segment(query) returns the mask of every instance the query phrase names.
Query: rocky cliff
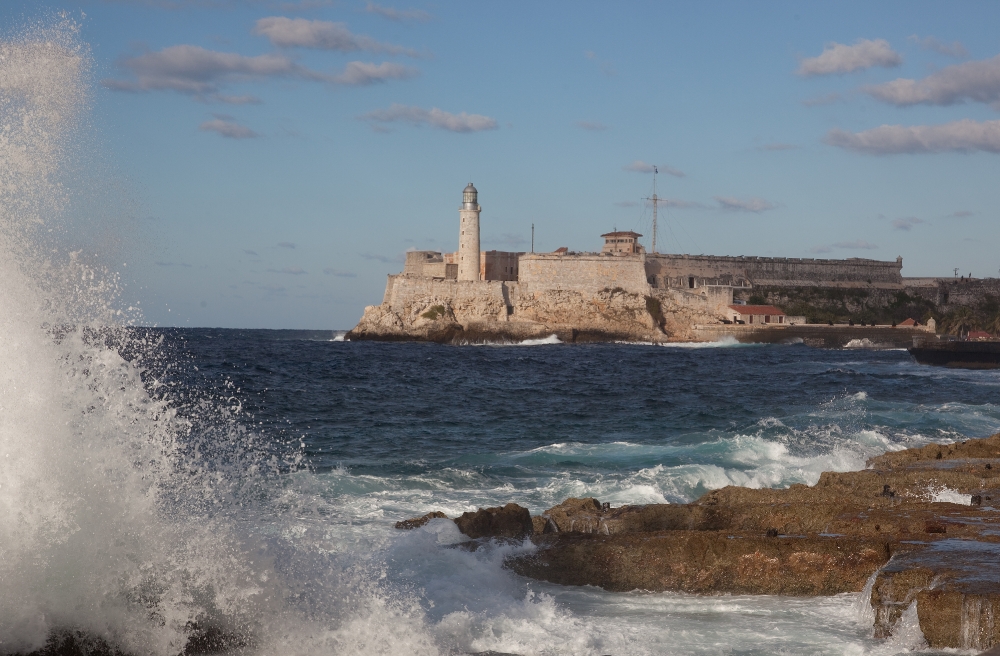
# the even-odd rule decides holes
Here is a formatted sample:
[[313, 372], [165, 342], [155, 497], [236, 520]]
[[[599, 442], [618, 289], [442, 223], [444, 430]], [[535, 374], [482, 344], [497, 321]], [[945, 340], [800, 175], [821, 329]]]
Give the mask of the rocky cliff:
[[389, 277], [383, 304], [367, 307], [358, 325], [346, 335], [348, 339], [419, 340], [446, 342], [513, 341], [556, 335], [564, 341], [603, 341], [618, 340], [654, 342], [693, 339], [692, 327], [696, 324], [718, 323], [718, 319], [704, 296], [676, 290], [647, 289], [640, 293], [617, 287], [561, 289], [527, 283], [495, 281], [457, 281], [398, 275]]

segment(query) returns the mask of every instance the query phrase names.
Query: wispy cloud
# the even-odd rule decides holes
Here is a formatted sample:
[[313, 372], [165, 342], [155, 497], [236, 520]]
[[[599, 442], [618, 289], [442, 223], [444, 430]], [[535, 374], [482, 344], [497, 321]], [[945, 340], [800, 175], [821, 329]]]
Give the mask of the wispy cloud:
[[609, 62], [601, 60], [594, 52], [589, 50], [584, 52], [584, 56], [588, 59], [596, 63], [601, 73], [609, 77], [617, 76], [617, 72]]
[[915, 226], [924, 223], [922, 219], [915, 217], [904, 217], [893, 220], [891, 224], [893, 228], [899, 230], [910, 231]]
[[1000, 154], [1000, 120], [978, 122], [970, 119], [940, 125], [918, 126], [885, 125], [862, 132], [854, 133], [838, 129], [831, 130], [824, 139], [827, 144], [861, 153], [876, 155], [982, 151]]
[[391, 62], [383, 62], [378, 64], [355, 61], [347, 64], [343, 72], [330, 77], [330, 81], [339, 84], [353, 86], [365, 86], [375, 83], [384, 82], [390, 80], [401, 80], [416, 77], [421, 73], [418, 69]]
[[911, 35], [908, 39], [918, 44], [921, 48], [935, 52], [947, 56], [958, 58], [967, 57], [969, 53], [960, 41], [955, 41], [949, 44], [943, 42], [932, 36], [928, 36], [921, 38], [916, 35]]
[[847, 241], [837, 242], [833, 244], [834, 247], [842, 249], [850, 249], [873, 250], [878, 248], [878, 246], [863, 240], [858, 239], [853, 241]]
[[297, 244], [290, 242], [280, 242], [276, 245], [281, 248], [291, 249], [295, 249], [297, 246]]
[[383, 263], [399, 263], [405, 261], [405, 256], [401, 255], [398, 255], [391, 257], [379, 254], [366, 253], [362, 253], [361, 256], [363, 259], [382, 262]]
[[214, 132], [224, 137], [234, 139], [241, 139], [256, 138], [261, 136], [251, 129], [236, 122], [234, 118], [228, 115], [214, 114], [215, 118], [199, 125], [199, 130]]
[[973, 216], [975, 213], [971, 211], [965, 210], [962, 210], [951, 213], [944, 218], [965, 218]]
[[820, 246], [815, 246], [810, 248], [809, 252], [816, 254], [830, 253], [833, 249], [832, 246], [826, 245], [822, 245]]
[[268, 269], [269, 272], [276, 273], [286, 274], [291, 275], [303, 275], [308, 273], [307, 271], [299, 267], [284, 267], [280, 269]]
[[154, 263], [158, 266], [165, 267], [181, 266], [179, 267], [191, 268], [192, 265], [184, 263], [177, 263], [166, 261], [157, 261]]
[[758, 213], [773, 209], [777, 207], [777, 205], [762, 198], [757, 197], [741, 198], [716, 196], [715, 199], [721, 209], [729, 211], [738, 211]]
[[399, 22], [404, 21], [416, 21], [425, 22], [430, 20], [431, 16], [427, 11], [411, 9], [409, 10], [402, 10], [378, 5], [372, 2], [368, 2], [366, 6], [366, 12], [381, 16], [390, 20]]
[[638, 207], [639, 203], [636, 201], [620, 201], [614, 203], [615, 206], [624, 208], [633, 207]]
[[865, 87], [864, 91], [876, 99], [886, 103], [898, 106], [906, 106], [919, 104], [936, 105], [950, 105], [968, 101], [986, 103], [996, 103], [1000, 98], [1000, 54], [990, 59], [965, 62], [944, 68], [920, 80], [900, 78], [889, 82]]
[[599, 122], [585, 121], [579, 121], [575, 124], [582, 129], [590, 131], [603, 131], [609, 129], [609, 126]]
[[226, 95], [219, 92], [224, 84], [272, 79], [295, 79], [341, 85], [363, 85], [394, 79], [405, 79], [418, 75], [420, 70], [389, 62], [379, 64], [360, 62], [349, 62], [341, 74], [328, 74], [317, 72], [301, 65], [283, 53], [272, 53], [256, 56], [246, 56], [235, 53], [217, 52], [193, 45], [177, 45], [155, 52], [149, 52], [120, 59], [119, 66], [132, 74], [134, 80], [108, 79], [102, 80], [102, 85], [111, 90], [137, 92], [169, 90], [194, 96], [199, 99], [242, 104], [257, 102], [256, 97]]
[[258, 257], [260, 257], [258, 253], [252, 250], [244, 249], [243, 252], [244, 253], [251, 256]]
[[327, 275], [331, 275], [336, 277], [351, 278], [356, 278], [358, 274], [348, 271], [346, 271], [333, 268], [324, 268], [323, 273]]
[[647, 163], [641, 160], [636, 160], [631, 163], [622, 167], [626, 171], [645, 173], [653, 173], [655, 168], [658, 172], [667, 174], [676, 177], [685, 177], [685, 173], [668, 165], [656, 165]]
[[[706, 209], [705, 205], [699, 202], [685, 200], [676, 198], [658, 197], [656, 202], [660, 208], [675, 209]], [[652, 207], [652, 201], [644, 199], [643, 203], [647, 206]]]
[[796, 73], [801, 76], [812, 76], [848, 73], [877, 66], [889, 68], [899, 66], [902, 62], [902, 57], [892, 49], [887, 41], [883, 39], [870, 40], [861, 39], [851, 46], [833, 42], [826, 45], [822, 53], [816, 57], [802, 59]]
[[103, 86], [113, 90], [132, 91], [171, 90], [183, 93], [204, 95], [216, 93], [221, 83], [278, 77], [325, 81], [326, 76], [299, 65], [285, 55], [274, 53], [248, 57], [239, 54], [213, 51], [194, 45], [179, 45], [166, 48], [158, 52], [149, 52], [121, 59], [118, 65], [134, 75], [135, 81], [114, 80], [108, 79], [102, 81]]
[[429, 110], [418, 107], [398, 104], [393, 104], [387, 109], [374, 110], [358, 118], [378, 124], [404, 122], [415, 126], [426, 125], [454, 132], [475, 132], [498, 129], [498, 123], [496, 119], [487, 116], [462, 112], [458, 114], [453, 114], [434, 107]]
[[273, 16], [258, 19], [252, 32], [266, 37], [274, 45], [281, 48], [304, 48], [348, 52], [363, 51], [396, 55], [402, 54], [412, 57], [420, 56], [417, 51], [397, 45], [383, 43], [364, 35], [357, 35], [351, 32], [344, 23]]

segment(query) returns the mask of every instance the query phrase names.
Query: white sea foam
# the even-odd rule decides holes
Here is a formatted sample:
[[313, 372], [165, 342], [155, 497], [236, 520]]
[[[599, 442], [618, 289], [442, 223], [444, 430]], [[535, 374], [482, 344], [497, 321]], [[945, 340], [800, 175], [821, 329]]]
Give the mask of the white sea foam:
[[518, 342], [517, 345], [524, 346], [533, 346], [557, 344], [562, 344], [563, 342], [554, 334], [544, 338], [529, 339]]
[[706, 342], [679, 342], [661, 343], [662, 346], [672, 348], [701, 349], [704, 348], [715, 348], [746, 347], [759, 346], [759, 344], [741, 344], [734, 336], [725, 336], [717, 340]]
[[971, 495], [967, 494], [963, 494], [953, 489], [943, 486], [928, 490], [931, 502], [942, 502], [963, 505], [971, 505]]

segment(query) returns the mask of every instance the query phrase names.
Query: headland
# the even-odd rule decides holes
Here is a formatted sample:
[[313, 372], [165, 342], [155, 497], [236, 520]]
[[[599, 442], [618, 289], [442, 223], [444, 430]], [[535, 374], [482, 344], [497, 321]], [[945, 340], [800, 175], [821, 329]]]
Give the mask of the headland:
[[416, 340], [442, 342], [520, 341], [556, 335], [562, 342], [619, 341], [647, 342], [712, 341], [729, 336], [743, 342], [803, 342], [814, 346], [839, 347], [848, 346], [905, 347], [936, 332], [938, 325], [949, 330], [995, 321], [1000, 328], [1000, 279], [903, 278], [901, 256], [892, 261], [856, 258], [826, 259], [667, 254], [648, 252], [640, 243], [641, 233], [614, 230], [601, 236], [605, 242], [600, 252], [575, 252], [563, 247], [551, 253], [480, 251], [478, 190], [470, 183], [463, 191], [458, 252], [410, 251], [402, 273], [389, 275], [382, 303], [366, 307], [359, 324], [346, 335], [349, 340]]

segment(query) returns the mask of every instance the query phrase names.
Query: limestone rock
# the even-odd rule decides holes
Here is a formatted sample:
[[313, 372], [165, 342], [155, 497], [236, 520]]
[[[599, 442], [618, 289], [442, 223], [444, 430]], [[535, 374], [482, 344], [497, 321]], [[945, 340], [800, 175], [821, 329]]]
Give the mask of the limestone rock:
[[474, 512], [467, 512], [454, 520], [460, 531], [471, 538], [504, 538], [521, 540], [532, 533], [534, 529], [531, 516], [527, 509], [514, 503], [509, 503], [502, 507], [481, 508]]

